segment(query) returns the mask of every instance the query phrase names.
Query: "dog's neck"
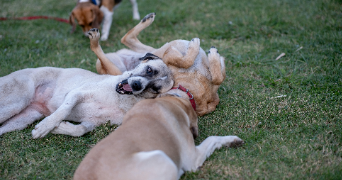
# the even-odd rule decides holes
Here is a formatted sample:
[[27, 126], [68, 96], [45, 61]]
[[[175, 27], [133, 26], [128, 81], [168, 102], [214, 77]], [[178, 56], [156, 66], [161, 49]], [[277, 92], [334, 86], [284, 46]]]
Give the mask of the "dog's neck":
[[[194, 97], [189, 91], [189, 90], [180, 85], [177, 87], [173, 87], [169, 92], [168, 90], [168, 94], [172, 94], [173, 92], [174, 91], [175, 91], [174, 94], [175, 95], [179, 97], [190, 99], [189, 100], [194, 110], [196, 111], [196, 104], [194, 98]], [[178, 91], [178, 94], [175, 90], [181, 91], [184, 93], [179, 93]]]

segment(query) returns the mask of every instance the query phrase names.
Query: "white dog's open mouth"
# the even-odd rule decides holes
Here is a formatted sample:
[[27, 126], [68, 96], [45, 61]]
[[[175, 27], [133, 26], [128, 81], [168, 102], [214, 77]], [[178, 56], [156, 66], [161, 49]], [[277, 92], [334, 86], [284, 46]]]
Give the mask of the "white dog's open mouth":
[[126, 80], [121, 81], [123, 82], [118, 83], [116, 87], [116, 91], [120, 94], [126, 94], [130, 95], [133, 94], [133, 91], [131, 87], [128, 83], [128, 82], [127, 78]]

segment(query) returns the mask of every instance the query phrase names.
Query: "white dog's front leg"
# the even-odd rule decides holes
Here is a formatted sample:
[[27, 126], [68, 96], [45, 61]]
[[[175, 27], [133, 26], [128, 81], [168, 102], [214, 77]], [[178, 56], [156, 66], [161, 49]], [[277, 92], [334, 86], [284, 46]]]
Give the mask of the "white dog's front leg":
[[52, 130], [51, 133], [56, 134], [63, 134], [72, 136], [77, 137], [81, 136], [88, 132], [92, 131], [95, 127], [95, 124], [94, 124], [90, 122], [83, 122], [80, 124], [76, 125], [69, 122], [64, 121], [60, 123], [59, 126]]
[[203, 164], [207, 157], [208, 157], [213, 153], [215, 149], [218, 149], [222, 147], [222, 146], [233, 147], [239, 146], [243, 144], [243, 140], [236, 136], [211, 136], [207, 138], [198, 146], [196, 146], [196, 151], [198, 151], [194, 154], [196, 155], [195, 160], [191, 166], [191, 169], [187, 169], [189, 170], [196, 171], [198, 167], [199, 167]]
[[140, 15], [138, 9], [138, 5], [136, 1], [137, 0], [130, 0], [132, 5], [133, 13], [133, 19], [136, 20], [140, 20]]
[[78, 94], [75, 94], [69, 93], [60, 107], [53, 113], [38, 124], [36, 125], [34, 130], [32, 130], [32, 135], [34, 139], [39, 138], [41, 138], [45, 136], [51, 131], [59, 125], [70, 113], [73, 108], [78, 102], [80, 98], [79, 98]]
[[100, 9], [104, 14], [104, 20], [102, 28], [102, 32], [101, 39], [99, 40], [103, 41], [106, 41], [108, 39], [110, 28], [111, 28], [113, 12], [112, 12], [107, 8], [103, 6], [102, 5]]

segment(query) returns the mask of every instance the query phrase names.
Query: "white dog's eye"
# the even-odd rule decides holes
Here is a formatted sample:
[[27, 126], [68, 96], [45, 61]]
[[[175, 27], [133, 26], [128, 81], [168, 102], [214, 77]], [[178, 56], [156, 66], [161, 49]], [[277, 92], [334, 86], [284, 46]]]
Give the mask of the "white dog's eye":
[[153, 72], [152, 68], [148, 67], [146, 73], [150, 75], [154, 73]]

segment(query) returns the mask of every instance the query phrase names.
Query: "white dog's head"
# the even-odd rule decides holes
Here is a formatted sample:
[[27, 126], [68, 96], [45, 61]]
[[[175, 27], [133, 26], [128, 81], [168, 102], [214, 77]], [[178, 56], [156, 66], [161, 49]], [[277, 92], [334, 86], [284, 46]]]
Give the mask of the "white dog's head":
[[126, 94], [133, 95], [146, 98], [155, 98], [158, 94], [163, 93], [171, 89], [174, 83], [173, 78], [171, 72], [164, 62], [158, 57], [150, 53], [148, 53], [143, 57], [139, 59], [143, 61], [137, 67], [130, 71], [126, 71], [123, 75], [129, 77], [116, 85], [116, 91], [120, 94]]

